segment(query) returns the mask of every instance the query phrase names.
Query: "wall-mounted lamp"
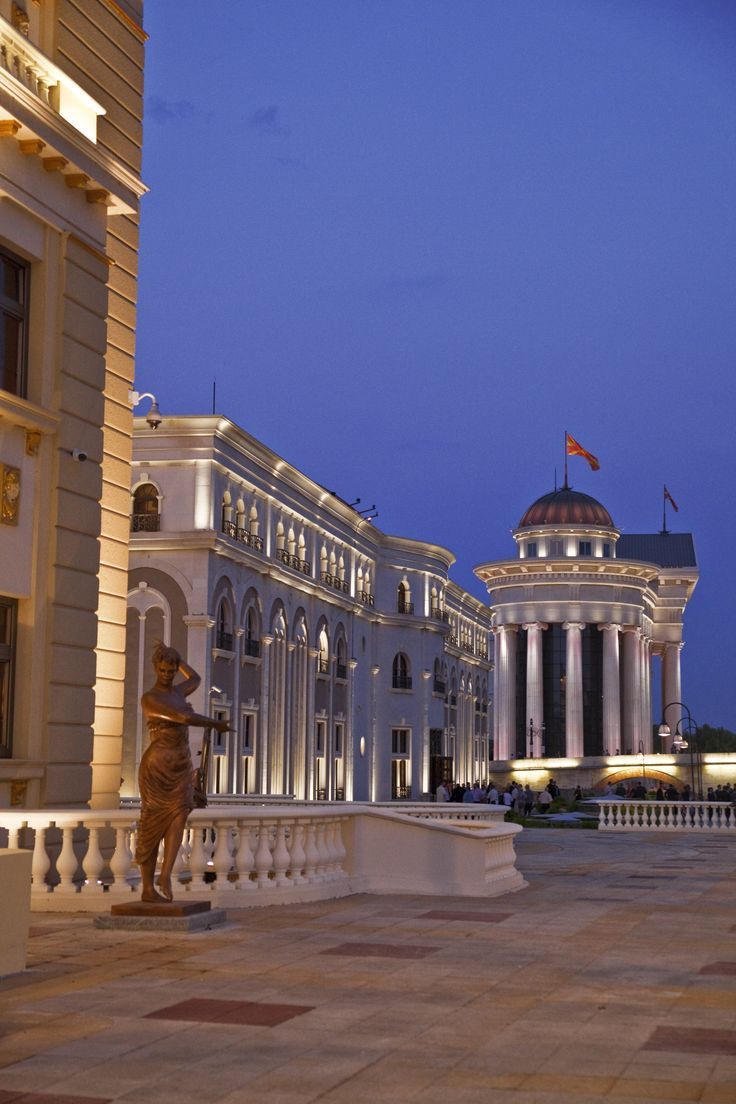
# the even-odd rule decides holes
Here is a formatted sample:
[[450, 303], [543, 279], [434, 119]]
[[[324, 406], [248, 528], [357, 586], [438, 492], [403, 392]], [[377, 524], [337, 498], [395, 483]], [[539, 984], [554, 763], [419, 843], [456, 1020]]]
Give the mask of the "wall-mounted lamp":
[[145, 420], [152, 429], [157, 429], [161, 423], [162, 419], [156, 398], [152, 393], [140, 393], [131, 389], [128, 393], [128, 398], [131, 405], [134, 409], [145, 398], [151, 399], [151, 405]]

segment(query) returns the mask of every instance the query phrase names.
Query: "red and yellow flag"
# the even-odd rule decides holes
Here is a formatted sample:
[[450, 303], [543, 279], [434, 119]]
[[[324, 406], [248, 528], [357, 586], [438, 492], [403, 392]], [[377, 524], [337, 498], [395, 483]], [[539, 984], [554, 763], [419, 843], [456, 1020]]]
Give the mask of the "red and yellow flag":
[[566, 433], [566, 447], [567, 455], [581, 456], [589, 463], [591, 470], [595, 471], [599, 470], [600, 466], [598, 459], [592, 454], [586, 450], [568, 433]]
[[664, 499], [670, 502], [671, 505], [676, 512], [679, 512], [679, 508], [675, 501], [668, 490], [667, 486], [664, 484]]

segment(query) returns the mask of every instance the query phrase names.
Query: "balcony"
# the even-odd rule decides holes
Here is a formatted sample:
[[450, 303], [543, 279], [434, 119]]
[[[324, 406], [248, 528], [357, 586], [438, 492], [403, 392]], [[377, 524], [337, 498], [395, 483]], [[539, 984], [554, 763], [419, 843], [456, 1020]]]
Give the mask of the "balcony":
[[443, 680], [435, 679], [433, 682], [433, 692], [444, 696], [446, 692], [446, 684]]
[[225, 651], [233, 651], [233, 642], [234, 638], [232, 633], [227, 631], [218, 629], [216, 636], [216, 648]]
[[131, 517], [131, 532], [160, 532], [160, 515], [156, 513], [154, 514], [133, 514]]
[[358, 593], [358, 597], [361, 603], [370, 607], [374, 607], [375, 603], [374, 600], [374, 596], [370, 593], [364, 590], [360, 590]]
[[311, 575], [311, 562], [300, 558], [296, 555], [289, 552], [285, 549], [277, 549], [276, 554], [278, 559], [285, 565], [296, 571], [308, 576]]
[[0, 68], [21, 83], [29, 92], [93, 143], [97, 142], [97, 121], [99, 116], [105, 114], [105, 109], [80, 86], [4, 19], [0, 17]]
[[433, 606], [430, 611], [430, 616], [434, 619], [448, 624], [450, 620], [449, 612], [439, 607]]
[[408, 675], [395, 673], [392, 678], [392, 688], [402, 690], [412, 690], [412, 677]]
[[345, 664], [337, 663], [335, 673], [336, 679], [346, 681], [347, 679], [347, 665]]
[[246, 528], [238, 527], [233, 521], [223, 521], [222, 530], [224, 534], [239, 542], [260, 552], [263, 552], [263, 538], [250, 532]]
[[321, 582], [325, 585], [348, 594], [349, 592], [349, 586], [348, 582], [328, 572], [321, 572]]
[[317, 660], [317, 673], [325, 675], [329, 673], [329, 658], [319, 656]]
[[261, 654], [261, 648], [260, 641], [256, 638], [247, 637], [243, 639], [243, 655], [253, 658], [259, 658]]
[[397, 603], [397, 611], [401, 614], [414, 614], [414, 603], [410, 601], [400, 598]]

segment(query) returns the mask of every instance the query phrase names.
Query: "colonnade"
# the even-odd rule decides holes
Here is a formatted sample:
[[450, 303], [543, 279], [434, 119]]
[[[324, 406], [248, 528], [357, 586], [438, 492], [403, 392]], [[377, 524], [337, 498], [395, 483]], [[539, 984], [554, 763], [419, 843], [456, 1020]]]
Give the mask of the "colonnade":
[[[603, 634], [602, 661], [602, 753], [613, 754], [628, 750], [652, 753], [652, 731], [651, 662], [654, 655], [662, 656], [662, 705], [680, 701], [680, 660], [681, 642], [655, 642], [638, 626], [604, 622], [595, 627]], [[531, 734], [531, 754], [536, 757], [543, 755], [544, 690], [543, 635], [550, 625], [539, 621], [495, 627], [494, 712], [494, 758], [501, 760], [516, 757], [517, 709], [517, 657], [519, 628], [526, 630], [526, 683], [525, 732]], [[587, 624], [579, 621], [565, 621], [562, 626], [565, 632], [565, 756], [575, 758], [584, 756], [583, 677], [582, 633]], [[673, 732], [679, 719], [673, 707], [667, 711], [667, 720]]]

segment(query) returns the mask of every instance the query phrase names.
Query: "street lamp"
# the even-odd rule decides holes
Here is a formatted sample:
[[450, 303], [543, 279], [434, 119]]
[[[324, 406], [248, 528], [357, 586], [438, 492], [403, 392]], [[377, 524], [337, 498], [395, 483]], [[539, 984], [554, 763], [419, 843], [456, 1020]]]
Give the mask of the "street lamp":
[[667, 710], [672, 707], [680, 707], [685, 713], [687, 717], [680, 717], [676, 725], [672, 741], [672, 748], [677, 753], [690, 749], [691, 796], [692, 800], [702, 800], [702, 766], [698, 746], [698, 731], [697, 724], [692, 717], [689, 709], [682, 701], [673, 701], [664, 706], [662, 722], [658, 729], [658, 735], [662, 738], [668, 738], [671, 734], [671, 730], [665, 719]]

